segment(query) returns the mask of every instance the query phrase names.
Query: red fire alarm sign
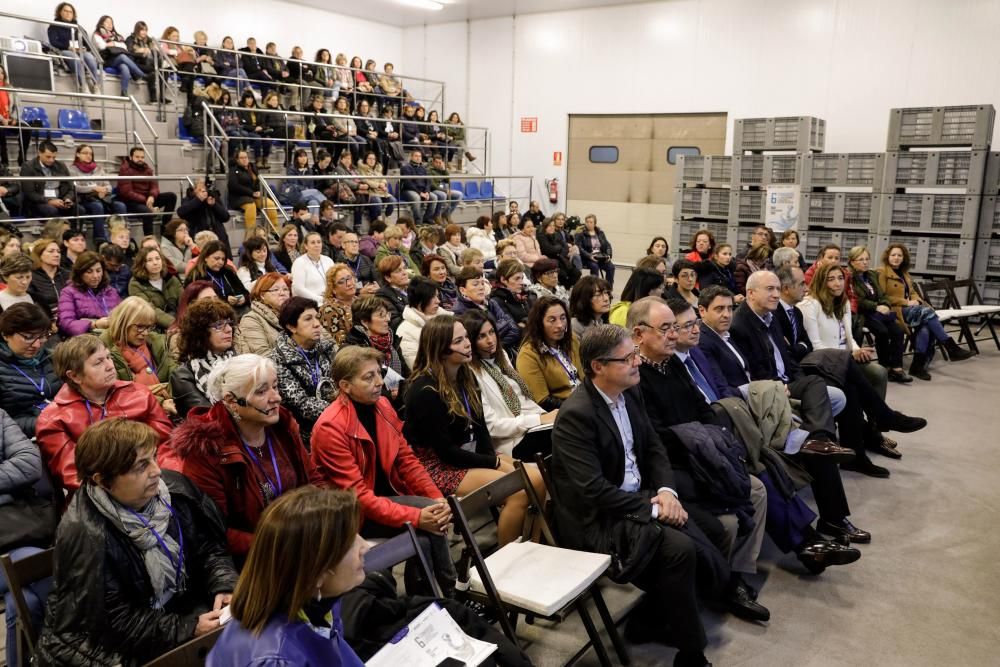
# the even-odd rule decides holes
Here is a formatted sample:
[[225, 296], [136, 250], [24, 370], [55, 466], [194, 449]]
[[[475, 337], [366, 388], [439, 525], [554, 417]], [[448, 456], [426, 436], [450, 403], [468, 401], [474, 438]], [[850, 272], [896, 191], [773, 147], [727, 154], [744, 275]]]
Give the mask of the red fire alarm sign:
[[537, 117], [522, 117], [520, 126], [522, 133], [537, 133], [538, 121]]
[[553, 152], [553, 166], [561, 166], [563, 157], [563, 153], [558, 151]]

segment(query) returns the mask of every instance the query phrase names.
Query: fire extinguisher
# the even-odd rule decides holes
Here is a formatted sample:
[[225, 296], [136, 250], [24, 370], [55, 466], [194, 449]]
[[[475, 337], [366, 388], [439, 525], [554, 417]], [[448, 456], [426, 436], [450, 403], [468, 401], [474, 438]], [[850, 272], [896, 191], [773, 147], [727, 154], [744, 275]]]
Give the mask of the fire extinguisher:
[[558, 181], [557, 177], [555, 178], [546, 180], [546, 185], [549, 195], [549, 199], [550, 203], [554, 204], [558, 203], [559, 194]]

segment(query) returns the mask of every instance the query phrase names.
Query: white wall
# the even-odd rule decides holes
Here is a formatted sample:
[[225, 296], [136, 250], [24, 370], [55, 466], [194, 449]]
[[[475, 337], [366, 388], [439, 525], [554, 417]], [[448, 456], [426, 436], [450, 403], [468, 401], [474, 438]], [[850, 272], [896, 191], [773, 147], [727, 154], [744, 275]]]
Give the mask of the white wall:
[[[733, 118], [784, 115], [815, 115], [827, 120], [827, 151], [884, 151], [889, 108], [902, 106], [1000, 103], [1000, 52], [996, 48], [996, 26], [1000, 24], [1000, 2], [988, 0], [672, 0], [616, 7], [532, 15], [405, 29], [402, 67], [448, 82], [447, 110], [457, 109], [469, 124], [490, 126], [494, 136], [490, 172], [531, 174], [540, 179], [558, 176], [565, 184], [565, 167], [552, 166], [552, 151], [566, 151], [568, 113], [652, 113], [726, 111]], [[538, 116], [538, 134], [519, 133], [521, 116]]]
[[[327, 48], [334, 54], [342, 51], [350, 58], [355, 55], [376, 60], [380, 65], [387, 61], [397, 63], [396, 71], [406, 73], [398, 64], [401, 60], [402, 28], [346, 16], [277, 0], [237, 0], [230, 2], [215, 0], [172, 0], [158, 3], [112, 2], [105, 0], [74, 0], [80, 25], [92, 33], [100, 16], [107, 13], [111, 15], [119, 32], [128, 35], [136, 21], [143, 20], [149, 25], [151, 34], [158, 37], [168, 24], [179, 28], [183, 41], [193, 41], [193, 32], [200, 29], [208, 33], [210, 45], [220, 45], [223, 36], [233, 36], [237, 48], [243, 47], [247, 37], [254, 36], [262, 50], [267, 42], [275, 41], [279, 54], [287, 57], [295, 45], [301, 46], [310, 60], [319, 48]], [[2, 11], [34, 17], [51, 18], [58, 3], [35, 0], [4, 0]], [[0, 18], [0, 34], [37, 36], [44, 35], [44, 26]]]

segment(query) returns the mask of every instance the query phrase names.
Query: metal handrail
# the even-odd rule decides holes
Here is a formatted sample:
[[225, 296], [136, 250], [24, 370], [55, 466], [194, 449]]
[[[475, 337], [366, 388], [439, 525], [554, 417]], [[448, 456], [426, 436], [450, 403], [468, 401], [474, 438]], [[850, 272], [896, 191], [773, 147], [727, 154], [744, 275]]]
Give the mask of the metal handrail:
[[[384, 122], [383, 118], [376, 116], [362, 116], [342, 114], [323, 111], [321, 112], [297, 111], [278, 109], [273, 109], [259, 106], [251, 108], [237, 105], [225, 106], [212, 103], [206, 103], [210, 109], [229, 109], [237, 111], [251, 111], [258, 113], [283, 114], [287, 116], [306, 117], [318, 116], [333, 119], [369, 120], [379, 122]], [[427, 121], [411, 120], [401, 116], [391, 119], [396, 123], [414, 124], [423, 126], [438, 125], [444, 128], [452, 126], [443, 120], [433, 123]], [[467, 130], [471, 129], [488, 133], [490, 128], [482, 126], [473, 126], [462, 124], [461, 128]]]
[[[0, 11], [0, 17], [8, 18], [46, 25], [52, 25], [69, 28], [75, 32], [85, 44], [86, 48], [94, 57], [98, 64], [98, 79], [97, 83], [103, 87], [104, 74], [103, 61], [87, 30], [77, 23], [66, 23], [61, 21], [24, 15], [8, 12]], [[86, 79], [86, 66], [79, 52], [76, 57], [84, 73], [83, 79]], [[69, 59], [60, 53], [57, 57], [61, 59]], [[78, 80], [77, 85], [79, 90], [83, 82]], [[46, 54], [51, 56], [54, 54]]]

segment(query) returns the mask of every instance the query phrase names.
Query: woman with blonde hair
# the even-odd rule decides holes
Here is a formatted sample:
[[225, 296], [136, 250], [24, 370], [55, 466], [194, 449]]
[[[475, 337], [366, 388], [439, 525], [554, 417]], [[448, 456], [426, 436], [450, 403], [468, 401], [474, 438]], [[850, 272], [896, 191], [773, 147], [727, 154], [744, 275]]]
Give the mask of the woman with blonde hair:
[[346, 338], [353, 326], [351, 310], [353, 302], [356, 296], [356, 282], [354, 274], [348, 265], [344, 263], [339, 263], [334, 265], [327, 271], [325, 296], [319, 311], [320, 319], [323, 326], [338, 346], [343, 345]]
[[282, 307], [291, 296], [291, 279], [274, 271], [263, 275], [257, 280], [251, 293], [251, 309], [243, 316], [236, 334], [235, 347], [238, 354], [252, 353], [266, 356], [273, 350], [282, 331], [279, 321], [279, 314]]
[[165, 336], [155, 331], [155, 310], [149, 303], [139, 297], [129, 296], [110, 313], [108, 328], [100, 334], [100, 340], [105, 344], [114, 363], [118, 379], [139, 383], [150, 389], [168, 414], [175, 415], [176, 411], [171, 395], [169, 384], [170, 377], [176, 367], [176, 363], [169, 352]]

